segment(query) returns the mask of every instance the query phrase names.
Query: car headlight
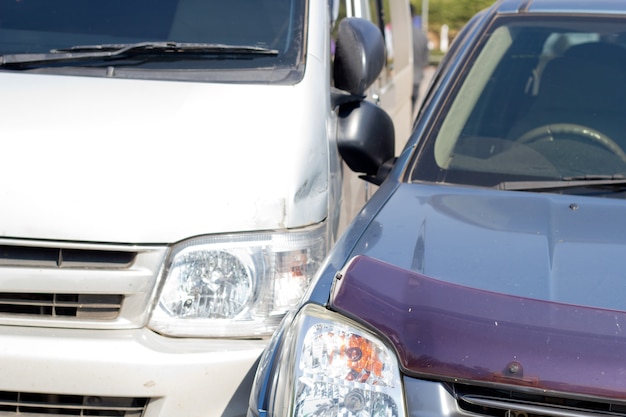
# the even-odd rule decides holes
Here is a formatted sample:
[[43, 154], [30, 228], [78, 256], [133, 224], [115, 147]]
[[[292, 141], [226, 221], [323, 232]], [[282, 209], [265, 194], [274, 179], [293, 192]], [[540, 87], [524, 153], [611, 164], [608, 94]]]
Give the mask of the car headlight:
[[299, 301], [326, 254], [327, 246], [327, 232], [325, 224], [294, 232], [256, 233], [221, 236], [209, 236], [188, 240], [174, 247], [165, 271], [164, 283], [156, 306], [150, 321], [150, 327], [157, 332], [172, 336], [211, 337], [256, 337], [271, 334], [276, 328], [285, 313]]
[[[397, 359], [393, 351], [374, 334], [343, 317], [317, 306], [306, 306], [299, 314], [295, 330], [296, 337], [286, 341], [294, 345], [286, 347], [287, 360], [282, 360], [280, 364], [291, 364], [292, 370], [279, 369], [278, 385], [275, 389], [276, 399], [272, 415], [289, 415], [293, 417], [329, 416], [405, 417], [403, 392]], [[282, 393], [289, 393], [286, 398]]]

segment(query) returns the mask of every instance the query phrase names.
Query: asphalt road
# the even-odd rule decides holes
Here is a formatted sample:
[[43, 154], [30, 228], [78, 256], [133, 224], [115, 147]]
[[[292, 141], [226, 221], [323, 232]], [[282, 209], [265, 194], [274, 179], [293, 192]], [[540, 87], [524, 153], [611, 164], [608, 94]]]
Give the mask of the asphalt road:
[[[431, 80], [436, 68], [435, 66], [429, 66], [425, 68], [424, 73], [424, 77], [420, 85], [420, 94], [418, 99], [418, 103], [420, 103], [424, 96], [428, 87], [430, 84]], [[416, 114], [418, 109], [419, 109], [419, 106], [416, 107], [414, 115]]]

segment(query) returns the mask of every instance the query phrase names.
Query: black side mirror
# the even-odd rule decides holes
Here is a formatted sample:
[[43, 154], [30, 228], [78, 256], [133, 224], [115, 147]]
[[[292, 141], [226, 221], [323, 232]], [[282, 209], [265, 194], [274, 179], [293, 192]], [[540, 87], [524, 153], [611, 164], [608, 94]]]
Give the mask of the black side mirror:
[[343, 159], [352, 171], [365, 174], [360, 177], [379, 186], [384, 180], [390, 169], [389, 165], [393, 163], [395, 150], [395, 137], [393, 121], [383, 109], [368, 101], [358, 101], [341, 105], [338, 114], [339, 119], [338, 123], [337, 142], [339, 151]]
[[352, 171], [363, 174], [361, 178], [378, 185], [382, 183], [394, 161], [395, 137], [393, 122], [383, 109], [372, 103], [364, 100], [366, 91], [378, 77], [385, 63], [385, 44], [380, 29], [370, 21], [358, 18], [346, 18], [340, 22], [338, 31], [333, 74], [335, 87], [332, 98], [334, 106], [338, 106], [338, 119], [337, 142], [339, 153]]
[[385, 43], [379, 28], [370, 21], [359, 18], [345, 18], [340, 23], [338, 29], [333, 71], [334, 87], [355, 96], [363, 96], [368, 87], [374, 82], [380, 73], [385, 62]]

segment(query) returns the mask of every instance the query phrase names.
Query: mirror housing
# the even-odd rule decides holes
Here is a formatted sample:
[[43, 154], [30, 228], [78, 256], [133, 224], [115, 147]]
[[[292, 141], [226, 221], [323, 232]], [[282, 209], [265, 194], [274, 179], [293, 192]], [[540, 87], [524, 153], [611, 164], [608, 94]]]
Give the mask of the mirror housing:
[[380, 30], [376, 25], [365, 19], [349, 17], [344, 19], [339, 23], [333, 67], [334, 88], [345, 91], [351, 95], [363, 97], [365, 92], [378, 77], [384, 65], [386, 57], [384, 40]]
[[340, 22], [337, 37], [333, 71], [334, 87], [332, 95], [332, 105], [338, 108], [337, 143], [340, 155], [352, 171], [363, 174], [361, 178], [378, 185], [384, 180], [394, 162], [395, 140], [393, 121], [383, 109], [372, 103], [365, 100], [366, 91], [378, 77], [386, 60], [385, 43], [380, 29], [370, 21], [359, 18], [345, 18]]
[[338, 116], [337, 142], [339, 153], [350, 169], [355, 172], [365, 174], [360, 177], [379, 186], [390, 171], [390, 167], [393, 163], [395, 152], [395, 137], [393, 121], [383, 109], [368, 101], [356, 101], [340, 105]]

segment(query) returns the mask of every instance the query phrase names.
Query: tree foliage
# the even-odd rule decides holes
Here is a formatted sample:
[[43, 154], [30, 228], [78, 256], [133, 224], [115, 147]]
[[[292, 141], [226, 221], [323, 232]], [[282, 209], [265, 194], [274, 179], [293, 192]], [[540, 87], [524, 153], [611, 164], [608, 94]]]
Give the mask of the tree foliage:
[[[440, 27], [444, 24], [448, 25], [452, 33], [456, 32], [475, 14], [479, 11], [488, 7], [493, 4], [494, 0], [428, 0], [428, 12], [429, 31], [438, 32]], [[422, 10], [423, 0], [411, 0], [418, 14], [421, 14]]]

